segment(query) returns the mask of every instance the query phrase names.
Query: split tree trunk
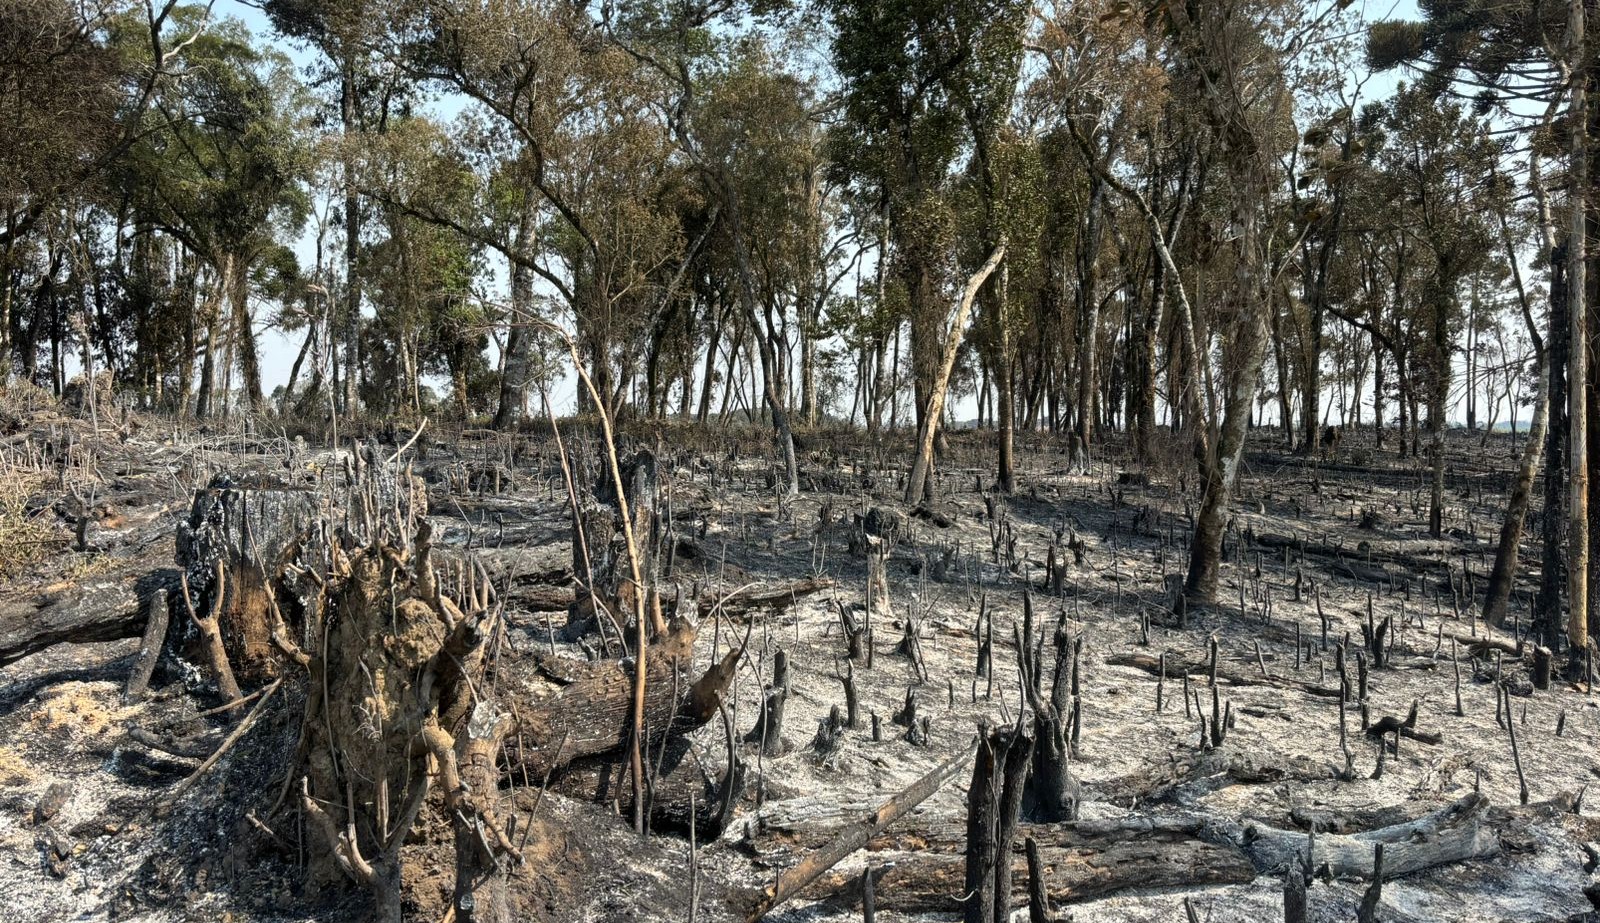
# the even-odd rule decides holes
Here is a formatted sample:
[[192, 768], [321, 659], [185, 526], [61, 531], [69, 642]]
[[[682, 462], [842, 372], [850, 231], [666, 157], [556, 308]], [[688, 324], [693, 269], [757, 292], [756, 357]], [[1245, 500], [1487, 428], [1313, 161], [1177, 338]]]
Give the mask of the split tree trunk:
[[1012, 855], [1015, 832], [1032, 750], [1032, 740], [1017, 729], [990, 732], [979, 745], [967, 799], [967, 838], [964, 895], [964, 923], [1005, 923], [1009, 921], [1013, 878]]

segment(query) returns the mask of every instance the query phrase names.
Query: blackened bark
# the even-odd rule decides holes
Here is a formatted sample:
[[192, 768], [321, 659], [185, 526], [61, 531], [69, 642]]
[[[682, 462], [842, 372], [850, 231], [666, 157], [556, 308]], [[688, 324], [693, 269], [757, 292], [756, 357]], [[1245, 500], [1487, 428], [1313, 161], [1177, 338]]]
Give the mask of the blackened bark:
[[[1565, 557], [1564, 553], [1566, 478], [1566, 447], [1568, 430], [1566, 370], [1568, 351], [1565, 280], [1564, 270], [1552, 272], [1550, 294], [1550, 323], [1548, 385], [1549, 419], [1546, 434], [1544, 473], [1545, 488], [1541, 534], [1543, 549], [1540, 586], [1535, 602], [1536, 633], [1546, 646], [1555, 646], [1563, 633], [1564, 613], [1562, 607], [1565, 582]], [[1565, 245], [1552, 252], [1551, 267], [1565, 267]]]

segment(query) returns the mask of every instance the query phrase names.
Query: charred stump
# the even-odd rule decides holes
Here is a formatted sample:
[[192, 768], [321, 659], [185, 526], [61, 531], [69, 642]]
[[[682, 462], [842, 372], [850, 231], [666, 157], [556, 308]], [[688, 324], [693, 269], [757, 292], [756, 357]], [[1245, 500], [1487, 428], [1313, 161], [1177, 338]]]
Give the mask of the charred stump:
[[967, 831], [964, 914], [965, 923], [1002, 923], [1009, 920], [1012, 895], [1012, 848], [1033, 741], [1018, 728], [986, 733], [979, 745], [967, 798]]

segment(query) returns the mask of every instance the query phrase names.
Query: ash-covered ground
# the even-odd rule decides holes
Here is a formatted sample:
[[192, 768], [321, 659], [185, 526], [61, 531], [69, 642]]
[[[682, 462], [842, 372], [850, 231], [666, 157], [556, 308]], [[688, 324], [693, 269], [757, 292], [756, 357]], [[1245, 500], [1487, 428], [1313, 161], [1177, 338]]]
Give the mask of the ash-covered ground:
[[[695, 675], [746, 635], [751, 641], [734, 681], [732, 720], [741, 737], [754, 725], [778, 649], [789, 659], [782, 746], [737, 745], [749, 770], [731, 822], [714, 840], [658, 832], [643, 844], [610, 805], [585, 801], [581, 782], [514, 779], [512, 800], [542, 840], [512, 876], [543, 916], [570, 919], [733, 919], [726, 897], [736, 887], [761, 887], [950, 756], [970, 749], [981, 725], [1013, 724], [1024, 711], [1014, 640], [1029, 585], [1046, 671], [1054, 671], [1056, 627], [1080, 641], [1073, 775], [1081, 786], [1080, 822], [1020, 827], [1042, 845], [1046, 885], [1059, 918], [1089, 921], [1281, 919], [1285, 872], [1246, 861], [1256, 830], [1319, 831], [1325, 841], [1414, 821], [1478, 793], [1476, 855], [1385, 880], [1376, 912], [1378, 920], [1534, 921], [1588, 918], [1586, 844], [1600, 836], [1586, 787], [1599, 774], [1600, 702], [1583, 683], [1560, 678], [1536, 690], [1528, 629], [1540, 557], [1537, 523], [1527, 528], [1510, 622], [1496, 630], [1476, 619], [1518, 447], [1510, 437], [1452, 433], [1444, 538], [1428, 538], [1425, 463], [1351, 436], [1332, 459], [1290, 457], [1265, 433], [1250, 447], [1216, 605], [1189, 607], [1186, 627], [1172, 614], [1194, 486], [1176, 446], [1168, 464], [1136, 465], [1112, 443], [1087, 470], [1071, 471], [1059, 446], [1041, 437], [1020, 448], [1016, 494], [990, 495], [992, 448], [984, 433], [957, 434], [941, 464], [937, 502], [918, 511], [897, 500], [903, 456], [857, 435], [820, 434], [809, 441], [800, 499], [780, 501], [762, 434], [687, 430], [639, 443], [658, 452], [663, 526], [676, 540], [662, 596], [805, 584], [792, 601], [700, 625]], [[280, 797], [294, 752], [302, 692], [285, 685], [217, 764], [203, 769], [210, 751], [162, 752], [149, 737], [220, 746], [249, 707], [207, 715], [219, 702], [195, 665], [165, 659], [145, 700], [125, 705], [122, 691], [140, 645], [138, 626], [6, 657], [0, 672], [0, 899], [12, 919], [344, 920], [364, 913], [360, 891], [304, 879], [307, 826]], [[176, 527], [194, 491], [220, 470], [316, 480], [344, 464], [340, 451], [266, 435], [201, 436], [158, 422], [97, 442], [78, 420], [33, 421], [8, 442], [8, 476], [22, 486], [0, 613], [0, 641], [21, 638], [54, 606], [171, 565]], [[586, 659], [604, 640], [564, 635], [565, 613], [531, 601], [561, 588], [573, 561], [567, 491], [549, 439], [429, 432], [411, 448], [444, 553], [478, 559], [502, 587], [509, 653]], [[859, 920], [859, 873], [876, 869], [879, 920], [958, 919], [961, 894], [925, 872], [961, 862], [967, 813], [965, 772], [769, 916], [775, 920]], [[868, 559], [852, 550], [855, 515], [893, 511], [906, 526], [886, 559], [889, 598], [873, 615], [872, 660], [848, 662], [840, 608], [860, 615], [868, 595]], [[408, 916], [439, 920], [447, 910], [451, 867], [447, 838], [426, 815], [406, 847]], [[1368, 622], [1391, 625], [1383, 666], [1368, 665], [1366, 719], [1417, 717], [1382, 760], [1354, 699], [1341, 711], [1335, 649], [1345, 643], [1351, 684]], [[1076, 833], [1117, 822], [1182, 828], [1114, 853], [1125, 872], [1104, 869]], [[1313, 876], [1308, 919], [1353, 920], [1370, 883], [1358, 877]], [[854, 676], [861, 724], [820, 745], [817, 730], [845, 700], [845, 670]], [[696, 732], [693, 757], [714, 777], [726, 763], [724, 730], [715, 720]], [[1217, 651], [1217, 701], [1234, 716], [1220, 743], [1202, 739], [1212, 709], [1211, 642]], [[992, 614], [993, 670], [978, 677], [980, 609]], [[78, 549], [68, 493], [89, 499], [87, 549]], [[923, 669], [898, 650], [910, 619], [919, 635]], [[911, 693], [927, 736], [893, 722]], [[1016, 914], [1027, 914], [1019, 852]]]

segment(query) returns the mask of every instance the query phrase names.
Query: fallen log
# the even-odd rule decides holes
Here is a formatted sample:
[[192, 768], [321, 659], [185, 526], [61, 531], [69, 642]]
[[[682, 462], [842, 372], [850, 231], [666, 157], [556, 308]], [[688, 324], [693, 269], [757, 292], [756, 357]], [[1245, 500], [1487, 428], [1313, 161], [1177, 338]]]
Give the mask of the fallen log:
[[[761, 609], [785, 610], [800, 598], [833, 587], [834, 583], [830, 577], [804, 579], [774, 586], [759, 586], [745, 587], [726, 594], [706, 592], [694, 600], [695, 611], [700, 618], [708, 617], [716, 609], [729, 616], [742, 616]], [[530, 585], [513, 587], [506, 599], [510, 607], [528, 612], [559, 612], [569, 610], [579, 598], [578, 589], [572, 586]], [[587, 603], [587, 593], [582, 602]]]
[[[1373, 872], [1373, 847], [1381, 842], [1385, 847], [1384, 875], [1398, 876], [1438, 866], [1498, 854], [1500, 847], [1498, 834], [1487, 821], [1489, 800], [1474, 792], [1441, 809], [1418, 819], [1352, 835], [1318, 835], [1311, 863], [1313, 871], [1339, 878], [1371, 879]], [[1253, 822], [1244, 825], [1244, 848], [1262, 870], [1286, 869], [1292, 858], [1306, 856], [1308, 835]]]
[[[510, 779], [539, 779], [580, 759], [618, 754], [629, 742], [634, 704], [634, 666], [630, 659], [583, 665], [570, 671], [557, 691], [518, 710], [515, 732], [505, 741], [503, 751]], [[688, 671], [697, 628], [686, 620], [676, 620], [667, 632], [650, 643], [646, 657], [644, 721], [646, 743], [656, 752], [668, 737], [680, 737], [706, 723], [716, 714], [743, 648], [735, 648], [697, 680], [691, 681]], [[541, 675], [539, 679], [513, 673], [507, 676], [514, 684], [532, 688], [545, 683], [551, 669], [550, 658], [526, 658], [526, 662], [502, 665], [502, 671], [526, 670]]]
[[155, 596], [173, 593], [178, 589], [178, 571], [171, 569], [161, 569], [154, 572], [128, 576], [115, 580], [65, 588], [34, 602], [20, 601], [0, 607], [0, 667], [61, 643], [86, 643], [142, 636]]
[[576, 595], [575, 588], [568, 586], [558, 586], [535, 584], [526, 586], [514, 585], [506, 597], [508, 605], [520, 610], [530, 612], [566, 612], [572, 605]]
[[[1089, 900], [1124, 891], [1246, 883], [1257, 877], [1256, 867], [1242, 850], [1201, 840], [1197, 821], [1129, 818], [1100, 824], [1022, 825], [1013, 855], [1014, 899], [1026, 900], [1027, 862], [1022, 845], [1028, 838], [1034, 838], [1050, 902], [1058, 904]], [[877, 907], [907, 914], [959, 912], [964, 888], [964, 861], [959, 855], [920, 853], [873, 869]], [[860, 901], [862, 892], [859, 874], [832, 873], [816, 883], [805, 896], [847, 906]]]
[[[1217, 678], [1219, 683], [1231, 686], [1272, 686], [1288, 689], [1295, 689], [1317, 697], [1337, 697], [1338, 690], [1287, 677], [1233, 671], [1218, 663]], [[1140, 653], [1110, 655], [1105, 661], [1106, 665], [1131, 667], [1158, 677], [1163, 672], [1163, 662], [1155, 656]], [[1209, 663], [1204, 661], [1186, 664], [1174, 658], [1167, 658], [1164, 665], [1166, 678], [1181, 678], [1185, 676], [1209, 676]]]
[[1498, 652], [1514, 658], [1522, 658], [1532, 651], [1534, 646], [1490, 637], [1486, 626], [1484, 635], [1471, 635], [1452, 631], [1444, 633], [1444, 637], [1451, 639], [1465, 646], [1465, 652], [1468, 657], [1490, 659], [1490, 652]]
[[1421, 575], [1442, 585], [1446, 582], [1436, 576], [1440, 561], [1389, 549], [1364, 552], [1352, 547], [1344, 547], [1293, 536], [1270, 533], [1257, 533], [1252, 537], [1255, 545], [1275, 550], [1291, 547], [1296, 553], [1326, 560], [1334, 573], [1359, 581], [1370, 583], [1387, 583], [1391, 578], [1401, 581], [1409, 581], [1413, 575]]
[[[750, 923], [760, 919], [777, 906], [801, 893], [805, 888], [848, 856], [864, 846], [876, 835], [927, 799], [958, 773], [973, 756], [974, 749], [969, 746], [940, 764], [909, 787], [839, 831], [828, 844], [808, 855], [794, 866], [781, 873], [772, 884], [762, 889], [740, 888], [732, 890], [728, 897], [730, 909]], [[955, 863], [957, 885], [950, 892], [960, 894], [960, 880], [964, 873], [964, 863], [957, 859]]]
[[770, 587], [747, 587], [725, 595], [714, 593], [701, 594], [697, 602], [699, 616], [706, 617], [719, 608], [725, 614], [736, 616], [763, 609], [782, 611], [797, 602], [798, 598], [834, 587], [834, 581], [827, 577], [812, 577]]

